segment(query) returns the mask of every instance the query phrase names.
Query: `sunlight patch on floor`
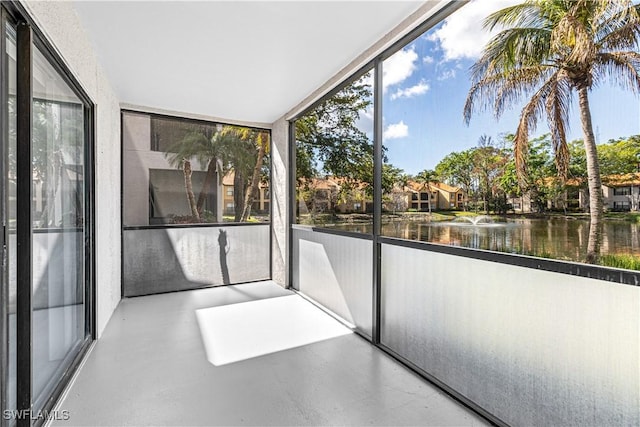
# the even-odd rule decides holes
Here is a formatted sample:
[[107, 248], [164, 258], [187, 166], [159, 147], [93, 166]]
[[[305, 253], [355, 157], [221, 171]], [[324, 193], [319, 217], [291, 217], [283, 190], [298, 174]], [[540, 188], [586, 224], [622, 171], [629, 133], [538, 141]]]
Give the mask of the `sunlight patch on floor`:
[[196, 314], [208, 361], [214, 365], [219, 366], [314, 343], [350, 334], [352, 331], [298, 295], [281, 297], [196, 310]]

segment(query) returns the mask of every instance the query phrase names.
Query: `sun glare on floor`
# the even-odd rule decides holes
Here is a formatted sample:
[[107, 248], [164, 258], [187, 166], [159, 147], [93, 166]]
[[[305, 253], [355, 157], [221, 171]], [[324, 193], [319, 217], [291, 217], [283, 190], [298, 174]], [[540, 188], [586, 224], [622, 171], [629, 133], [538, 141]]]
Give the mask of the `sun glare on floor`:
[[208, 361], [214, 365], [219, 366], [302, 346], [350, 334], [351, 330], [344, 326], [298, 295], [291, 295], [282, 297], [196, 310], [196, 314]]

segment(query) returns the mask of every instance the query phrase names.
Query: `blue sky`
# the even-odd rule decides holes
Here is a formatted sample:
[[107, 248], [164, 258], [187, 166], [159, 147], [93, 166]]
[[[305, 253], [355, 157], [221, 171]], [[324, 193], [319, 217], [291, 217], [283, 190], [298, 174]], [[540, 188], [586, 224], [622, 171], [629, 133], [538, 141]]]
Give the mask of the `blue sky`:
[[[462, 111], [470, 83], [468, 70], [478, 57], [483, 46], [491, 36], [481, 28], [482, 19], [493, 11], [522, 0], [474, 1], [460, 10], [384, 62], [384, 96], [383, 107], [384, 129], [384, 140], [389, 162], [409, 173], [414, 174], [424, 169], [432, 169], [448, 153], [476, 146], [481, 135], [485, 134], [498, 141], [501, 134], [515, 132], [520, 109], [516, 108], [504, 114], [498, 122], [490, 112], [473, 116], [469, 127], [463, 123]], [[593, 91], [590, 96], [594, 129], [598, 143], [606, 142], [611, 139], [640, 133], [640, 97], [631, 93], [627, 93], [613, 86], [604, 86]], [[577, 105], [574, 101], [568, 140], [582, 138]], [[546, 124], [542, 120], [532, 137], [548, 132]], [[362, 127], [369, 127], [370, 115], [364, 114]]]

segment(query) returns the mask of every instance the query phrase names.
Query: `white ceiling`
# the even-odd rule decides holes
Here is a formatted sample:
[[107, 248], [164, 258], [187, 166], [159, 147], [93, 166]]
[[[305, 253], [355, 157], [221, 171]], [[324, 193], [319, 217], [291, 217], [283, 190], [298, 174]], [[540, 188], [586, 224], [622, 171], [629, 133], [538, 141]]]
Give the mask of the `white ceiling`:
[[103, 67], [121, 102], [136, 105], [247, 122], [272, 123], [300, 102], [392, 29], [425, 2], [413, 1], [266, 1], [152, 2], [76, 1], [74, 6], [90, 37]]

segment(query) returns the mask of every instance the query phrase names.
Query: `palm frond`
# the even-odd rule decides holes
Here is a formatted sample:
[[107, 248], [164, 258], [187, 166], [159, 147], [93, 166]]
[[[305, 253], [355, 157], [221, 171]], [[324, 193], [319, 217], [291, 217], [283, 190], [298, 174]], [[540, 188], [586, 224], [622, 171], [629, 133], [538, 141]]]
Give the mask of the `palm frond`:
[[497, 118], [503, 114], [505, 110], [518, 103], [524, 98], [530, 95], [539, 86], [550, 79], [550, 77], [558, 71], [552, 68], [538, 65], [539, 66], [532, 66], [515, 70], [508, 74], [508, 77], [503, 79], [501, 85], [495, 93], [495, 99], [493, 105], [494, 116]]
[[184, 159], [190, 159], [198, 155], [198, 154], [207, 143], [207, 139], [205, 135], [199, 132], [194, 131], [186, 135], [183, 139], [172, 144], [164, 154], [170, 164], [177, 168], [181, 168]]
[[632, 91], [635, 93], [640, 93], [640, 53], [632, 51], [626, 52], [610, 52], [597, 55], [597, 59], [593, 69], [594, 82], [598, 84], [606, 80], [615, 84], [624, 89]]
[[469, 123], [472, 115], [476, 112], [492, 109], [496, 118], [500, 117], [506, 108], [518, 103], [523, 98], [532, 93], [541, 84], [548, 80], [555, 70], [551, 68], [538, 65], [524, 68], [519, 68], [490, 75], [484, 76], [471, 87], [464, 106], [463, 113], [465, 123]]
[[476, 73], [495, 72], [521, 66], [526, 66], [534, 64], [544, 64], [550, 60], [549, 50], [548, 47], [551, 40], [551, 30], [529, 27], [517, 27], [504, 30], [499, 33], [490, 40], [485, 48], [482, 56], [473, 69]]
[[[526, 187], [527, 183], [527, 157], [529, 149], [529, 133], [536, 129], [539, 120], [547, 110], [548, 99], [554, 91], [554, 88], [562, 78], [559, 73], [554, 73], [531, 97], [527, 104], [523, 107], [514, 139], [514, 154], [518, 179], [522, 187]], [[563, 127], [562, 133], [565, 133]]]
[[640, 14], [638, 10], [639, 6], [631, 6], [629, 1], [623, 0], [624, 6], [613, 11], [601, 21], [597, 23], [597, 27], [595, 33], [595, 42], [601, 51], [638, 50], [640, 43]]
[[483, 22], [483, 27], [488, 30], [493, 30], [500, 27], [544, 27], [547, 22], [546, 18], [540, 14], [540, 8], [534, 1], [528, 0], [523, 3], [504, 8], [489, 15]]
[[554, 153], [554, 157], [558, 175], [563, 182], [566, 181], [569, 163], [569, 153], [566, 138], [566, 131], [569, 122], [568, 117], [571, 101], [571, 86], [569, 82], [558, 73], [555, 80], [550, 82], [550, 90], [545, 103], [545, 108], [552, 139], [552, 145]]

